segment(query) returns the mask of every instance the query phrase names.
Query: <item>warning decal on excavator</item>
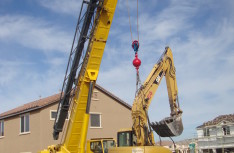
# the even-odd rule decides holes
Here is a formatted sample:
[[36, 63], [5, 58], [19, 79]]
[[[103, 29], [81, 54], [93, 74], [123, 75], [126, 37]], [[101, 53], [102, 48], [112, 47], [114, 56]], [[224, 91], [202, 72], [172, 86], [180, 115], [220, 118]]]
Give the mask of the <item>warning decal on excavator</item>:
[[144, 153], [144, 149], [140, 148], [133, 148], [132, 151], [132, 153]]
[[147, 96], [148, 99], [151, 99], [152, 95], [152, 94], [151, 90]]

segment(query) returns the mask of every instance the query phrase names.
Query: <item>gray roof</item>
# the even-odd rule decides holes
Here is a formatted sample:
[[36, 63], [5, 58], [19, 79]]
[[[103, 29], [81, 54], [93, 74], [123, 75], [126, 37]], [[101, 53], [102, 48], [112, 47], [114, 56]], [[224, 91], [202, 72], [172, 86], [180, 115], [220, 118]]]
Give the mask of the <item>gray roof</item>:
[[223, 121], [226, 121], [234, 123], [234, 114], [230, 114], [226, 115], [221, 115], [217, 117], [212, 120], [205, 122], [201, 125], [196, 128], [201, 128], [207, 126], [217, 125], [219, 123]]

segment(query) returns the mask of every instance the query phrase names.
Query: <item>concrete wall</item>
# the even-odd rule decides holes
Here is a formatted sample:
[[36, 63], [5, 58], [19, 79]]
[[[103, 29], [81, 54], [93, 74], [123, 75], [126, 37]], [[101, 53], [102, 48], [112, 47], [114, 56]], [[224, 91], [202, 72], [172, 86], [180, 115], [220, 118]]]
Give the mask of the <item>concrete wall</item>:
[[[41, 150], [45, 149], [50, 145], [59, 143], [62, 136], [61, 135], [59, 140], [55, 141], [52, 136], [54, 120], [50, 120], [50, 110], [57, 110], [57, 103], [37, 110], [29, 112], [30, 128], [30, 132], [26, 134], [20, 134], [20, 116], [15, 116], [4, 120], [5, 127], [4, 133], [4, 137], [0, 138], [0, 153], [19, 153], [28, 152], [35, 153]], [[111, 97], [96, 89], [93, 96], [91, 105], [90, 112], [101, 113], [101, 122], [102, 128], [91, 128], [89, 127], [88, 132], [87, 139], [94, 138], [109, 138], [111, 137], [116, 138], [117, 131], [121, 128], [132, 127], [131, 115], [131, 111], [126, 107], [122, 105]]]

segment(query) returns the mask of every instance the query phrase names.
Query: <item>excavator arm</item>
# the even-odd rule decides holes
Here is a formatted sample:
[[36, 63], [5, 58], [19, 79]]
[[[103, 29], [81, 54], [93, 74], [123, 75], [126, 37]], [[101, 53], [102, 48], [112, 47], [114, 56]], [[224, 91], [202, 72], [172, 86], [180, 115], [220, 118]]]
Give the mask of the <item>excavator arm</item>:
[[[133, 130], [136, 136], [137, 140], [137, 146], [148, 146], [156, 144], [154, 143], [153, 129], [159, 136], [166, 137], [177, 136], [181, 134], [183, 130], [183, 124], [182, 126], [181, 116], [182, 112], [179, 106], [178, 99], [178, 90], [176, 80], [176, 76], [172, 53], [171, 49], [168, 47], [166, 47], [164, 52], [158, 62], [154, 66], [148, 77], [138, 91], [133, 103], [132, 110]], [[163, 77], [165, 75], [166, 81], [168, 94], [170, 107], [171, 112], [170, 117], [166, 118], [159, 122], [150, 123], [148, 115], [148, 110], [153, 97], [157, 90]]]

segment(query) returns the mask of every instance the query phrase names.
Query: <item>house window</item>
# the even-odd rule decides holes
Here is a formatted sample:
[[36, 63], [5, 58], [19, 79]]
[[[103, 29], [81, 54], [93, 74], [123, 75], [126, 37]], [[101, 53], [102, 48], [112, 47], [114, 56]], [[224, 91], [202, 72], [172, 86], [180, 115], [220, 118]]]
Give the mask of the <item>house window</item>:
[[50, 114], [51, 118], [50, 116], [51, 119], [55, 119], [57, 114], [57, 111], [51, 111], [51, 116]]
[[203, 129], [204, 136], [210, 136], [209, 129], [210, 128], [207, 128]]
[[225, 135], [230, 135], [230, 127], [229, 126], [225, 126], [223, 127], [222, 128], [224, 136]]
[[94, 90], [92, 96], [92, 100], [96, 100], [95, 101], [99, 100], [98, 97], [98, 91]]
[[[50, 120], [55, 120], [57, 113], [57, 111], [55, 110], [51, 110], [50, 113]], [[69, 119], [69, 112], [68, 114], [66, 119]]]
[[4, 121], [0, 121], [0, 137], [3, 136], [4, 136]]
[[101, 128], [101, 114], [99, 113], [90, 113], [90, 124], [91, 126], [89, 127], [94, 128]]
[[29, 132], [29, 114], [25, 114], [25, 115], [20, 116], [20, 133], [24, 133]]

